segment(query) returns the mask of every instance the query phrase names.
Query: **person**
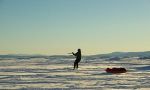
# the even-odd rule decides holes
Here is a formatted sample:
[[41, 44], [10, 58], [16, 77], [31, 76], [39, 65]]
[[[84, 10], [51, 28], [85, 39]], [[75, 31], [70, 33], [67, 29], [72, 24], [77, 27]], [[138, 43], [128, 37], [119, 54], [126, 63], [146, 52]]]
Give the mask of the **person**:
[[77, 53], [72, 52], [72, 53], [76, 58], [76, 59], [74, 63], [74, 69], [77, 68], [78, 70], [78, 64], [81, 60], [81, 49], [78, 49]]

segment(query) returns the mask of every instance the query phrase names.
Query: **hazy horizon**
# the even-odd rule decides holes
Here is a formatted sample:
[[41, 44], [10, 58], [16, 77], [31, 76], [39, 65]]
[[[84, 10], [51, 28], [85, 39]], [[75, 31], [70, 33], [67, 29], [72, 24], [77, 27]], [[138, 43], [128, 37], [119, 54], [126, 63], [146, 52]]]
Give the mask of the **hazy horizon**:
[[149, 27], [150, 19], [150, 0], [111, 0], [113, 1], [107, 0], [74, 0], [76, 1], [68, 0], [9, 0], [0, 0], [0, 12], [1, 10], [0, 19], [0, 54], [31, 54], [54, 55], [62, 55], [72, 52], [76, 52], [78, 48], [81, 48], [83, 55], [93, 55], [114, 52], [119, 51], [128, 52], [149, 51], [150, 49], [150, 41], [149, 43], [150, 37], [149, 35], [150, 31], [150, 25]]

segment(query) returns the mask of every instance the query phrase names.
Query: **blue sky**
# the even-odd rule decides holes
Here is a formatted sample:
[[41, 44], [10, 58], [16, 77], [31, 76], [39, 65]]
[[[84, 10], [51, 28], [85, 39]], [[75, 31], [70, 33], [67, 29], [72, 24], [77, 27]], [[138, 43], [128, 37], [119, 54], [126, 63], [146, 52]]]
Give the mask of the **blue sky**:
[[76, 51], [77, 48], [81, 48], [84, 54], [95, 54], [106, 53], [116, 51], [150, 51], [150, 41], [149, 43], [150, 38], [149, 34], [150, 34], [150, 0], [0, 0], [0, 54], [46, 54], [50, 55], [57, 54], [65, 54], [69, 52]]

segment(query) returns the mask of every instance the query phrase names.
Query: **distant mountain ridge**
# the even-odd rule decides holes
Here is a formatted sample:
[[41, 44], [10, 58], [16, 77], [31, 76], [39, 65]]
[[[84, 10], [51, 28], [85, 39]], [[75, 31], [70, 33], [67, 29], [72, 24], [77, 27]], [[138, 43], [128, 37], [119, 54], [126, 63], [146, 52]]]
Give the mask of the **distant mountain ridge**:
[[[144, 57], [148, 58], [146, 57], [150, 58], [150, 51], [146, 51], [144, 52], [114, 52], [106, 54], [91, 55], [89, 56], [92, 57], [107, 58], [120, 57], [118, 58], [132, 57], [146, 58]], [[29, 58], [42, 58], [57, 57], [71, 57], [71, 55], [48, 55], [50, 56], [46, 55], [34, 55], [20, 54], [9, 54], [7, 55], [0, 55], [0, 58], [20, 58], [24, 59]]]
[[95, 55], [103, 58], [108, 57], [150, 57], [150, 51], [147, 51], [143, 52], [114, 52], [106, 54], [103, 54]]

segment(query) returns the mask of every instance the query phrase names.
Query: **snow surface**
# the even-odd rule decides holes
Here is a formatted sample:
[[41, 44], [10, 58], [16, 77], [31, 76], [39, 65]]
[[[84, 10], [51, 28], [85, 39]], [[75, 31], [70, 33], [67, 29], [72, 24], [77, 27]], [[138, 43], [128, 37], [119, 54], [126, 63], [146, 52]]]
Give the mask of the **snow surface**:
[[[69, 58], [65, 57], [61, 57], [53, 56], [55, 57], [43, 58], [31, 58], [25, 59], [9, 58], [2, 59], [4, 58], [0, 58], [0, 89], [15, 89], [28, 90], [32, 89], [37, 90], [63, 90], [74, 90], [78, 89], [79, 90], [85, 89], [92, 90], [90, 89], [103, 90], [149, 90], [150, 88], [150, 60], [146, 59], [144, 60], [140, 60], [136, 58], [124, 58], [120, 60], [111, 60], [105, 59], [84, 57], [80, 63], [79, 65], [79, 69], [77, 70], [73, 70], [73, 67], [74, 57]], [[106, 73], [105, 70], [107, 68], [111, 68], [113, 67], [123, 67], [127, 69], [127, 73], [120, 74], [116, 74]]]

